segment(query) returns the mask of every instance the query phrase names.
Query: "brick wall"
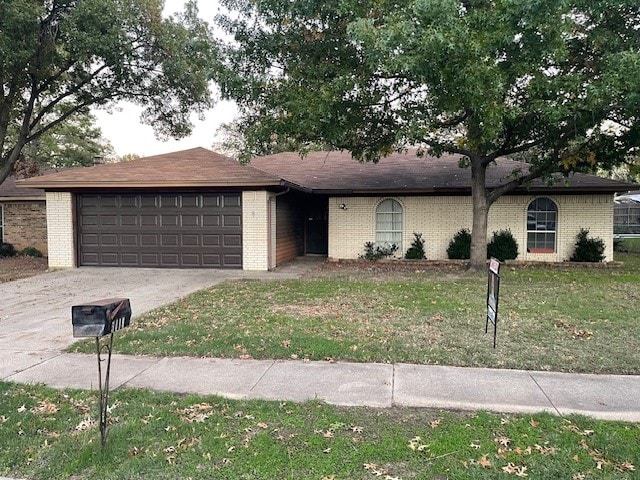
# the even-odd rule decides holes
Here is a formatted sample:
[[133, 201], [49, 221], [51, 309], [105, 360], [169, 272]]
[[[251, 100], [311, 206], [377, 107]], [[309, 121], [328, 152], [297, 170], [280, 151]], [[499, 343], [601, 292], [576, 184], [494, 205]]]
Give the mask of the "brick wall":
[[270, 269], [270, 262], [275, 262], [275, 240], [273, 236], [275, 232], [275, 225], [271, 229], [269, 223], [275, 223], [275, 201], [269, 200], [274, 194], [264, 191], [244, 191], [242, 195], [243, 249], [243, 270], [260, 270], [264, 271]]
[[46, 213], [45, 200], [37, 201], [13, 201], [9, 203], [3, 203], [4, 223], [4, 241], [13, 245], [16, 250], [21, 250], [27, 247], [35, 247], [45, 255], [47, 254], [47, 234]]
[[46, 192], [46, 199], [47, 224], [48, 244], [48, 259], [50, 268], [74, 268], [77, 266], [76, 255], [76, 247], [74, 227], [75, 211], [75, 196], [68, 192]]
[[[521, 260], [567, 261], [573, 252], [576, 236], [581, 228], [589, 228], [591, 236], [603, 238], [606, 246], [605, 253], [607, 262], [613, 259], [613, 195], [566, 195], [548, 196], [556, 203], [558, 210], [556, 252], [549, 254], [532, 254], [526, 252], [526, 216], [528, 205], [536, 196], [502, 196], [490, 209], [488, 221], [488, 236], [494, 231], [509, 228], [518, 242]], [[403, 254], [411, 244], [414, 231], [423, 234], [427, 259], [447, 259], [446, 249], [453, 235], [462, 228], [472, 229], [472, 206], [470, 197], [445, 196], [435, 197], [393, 196], [403, 207]], [[363, 253], [365, 241], [375, 241], [375, 210], [380, 201], [387, 197], [331, 197], [329, 201], [329, 258], [352, 259]], [[340, 204], [346, 204], [346, 210], [338, 208]]]

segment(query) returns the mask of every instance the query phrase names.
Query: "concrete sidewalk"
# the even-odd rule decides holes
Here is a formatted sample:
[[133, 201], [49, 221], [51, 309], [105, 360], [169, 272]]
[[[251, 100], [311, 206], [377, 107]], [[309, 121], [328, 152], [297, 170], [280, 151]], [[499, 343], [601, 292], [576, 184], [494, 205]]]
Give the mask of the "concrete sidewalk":
[[[113, 355], [110, 388], [142, 388], [163, 391], [204, 395], [212, 394], [234, 399], [262, 399], [296, 401], [319, 400], [338, 405], [383, 407], [400, 406], [521, 413], [548, 412], [559, 415], [578, 413], [600, 419], [640, 422], [640, 376], [594, 375], [399, 364], [363, 364], [292, 361], [141, 357]], [[95, 355], [48, 353], [15, 354], [1, 363], [0, 379], [26, 383], [41, 383], [58, 388], [96, 389], [97, 383], [97, 361]]]

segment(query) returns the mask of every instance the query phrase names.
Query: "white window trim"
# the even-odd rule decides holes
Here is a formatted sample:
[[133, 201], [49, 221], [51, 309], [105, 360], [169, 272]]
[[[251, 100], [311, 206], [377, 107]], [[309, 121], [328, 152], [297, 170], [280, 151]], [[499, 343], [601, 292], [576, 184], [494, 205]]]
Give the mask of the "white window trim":
[[[405, 223], [405, 206], [399, 199], [392, 197], [383, 197], [376, 205], [374, 211], [374, 232], [375, 244], [378, 245], [378, 233], [400, 233], [400, 242], [397, 244], [398, 248], [395, 255], [403, 256], [403, 251]], [[394, 214], [391, 212], [378, 212], [380, 205], [387, 200], [391, 200], [396, 202], [400, 207], [402, 211], [398, 213], [401, 215], [401, 230], [378, 230], [378, 214], [381, 213]]]
[[[558, 253], [558, 230], [560, 210], [557, 202], [550, 197], [544, 196], [540, 196], [531, 199], [526, 205], [525, 216], [525, 229], [526, 233], [525, 242], [527, 253], [548, 255]], [[528, 219], [529, 209], [532, 203], [543, 198], [551, 202], [555, 207], [555, 212], [556, 216], [555, 221], [555, 230], [529, 230], [528, 225]], [[554, 233], [554, 240], [553, 251], [534, 251], [530, 251], [529, 244], [529, 233], [541, 233], [545, 234]], [[548, 209], [546, 212], [550, 212]]]

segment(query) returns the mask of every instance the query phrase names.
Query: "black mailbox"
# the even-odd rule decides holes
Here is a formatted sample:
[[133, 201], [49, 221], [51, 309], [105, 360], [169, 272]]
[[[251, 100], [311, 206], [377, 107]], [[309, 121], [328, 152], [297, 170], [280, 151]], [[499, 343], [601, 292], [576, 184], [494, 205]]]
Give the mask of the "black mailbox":
[[131, 309], [129, 299], [124, 298], [101, 299], [82, 305], [77, 305], [72, 307], [72, 315], [73, 337], [101, 337], [128, 326], [131, 318]]

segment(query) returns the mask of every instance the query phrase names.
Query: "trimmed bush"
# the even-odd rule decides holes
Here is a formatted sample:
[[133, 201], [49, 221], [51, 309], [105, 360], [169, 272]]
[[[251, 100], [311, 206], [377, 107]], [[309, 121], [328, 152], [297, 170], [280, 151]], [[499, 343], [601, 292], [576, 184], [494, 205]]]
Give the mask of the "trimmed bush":
[[396, 244], [392, 244], [388, 246], [376, 246], [374, 242], [365, 242], [365, 253], [359, 256], [361, 258], [373, 261], [377, 260], [394, 255], [394, 253], [398, 250], [398, 246]]
[[420, 260], [422, 259], [426, 259], [425, 248], [425, 243], [422, 237], [422, 233], [414, 233], [414, 239], [410, 247], [407, 251], [405, 255], [405, 259], [416, 259]]
[[449, 259], [470, 259], [471, 243], [471, 234], [468, 229], [464, 228], [457, 232], [451, 240], [447, 249], [447, 254]]
[[579, 262], [599, 262], [603, 261], [605, 257], [604, 253], [605, 247], [604, 242], [600, 237], [593, 238], [589, 238], [589, 229], [581, 229], [576, 238], [575, 249], [570, 261]]
[[5, 257], [11, 257], [15, 255], [16, 253], [15, 249], [12, 244], [8, 243], [0, 243], [0, 258]]
[[491, 240], [487, 246], [487, 258], [494, 257], [501, 261], [516, 259], [518, 256], [518, 244], [509, 229], [494, 232]]
[[34, 247], [27, 247], [20, 251], [20, 255], [25, 256], [40, 258], [44, 256], [43, 255], [41, 251]]

